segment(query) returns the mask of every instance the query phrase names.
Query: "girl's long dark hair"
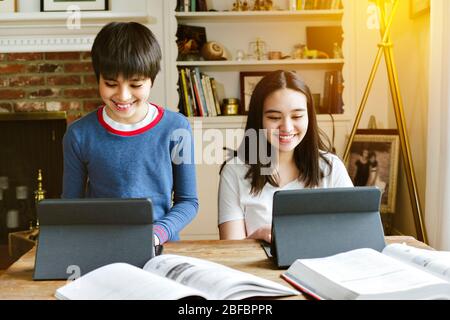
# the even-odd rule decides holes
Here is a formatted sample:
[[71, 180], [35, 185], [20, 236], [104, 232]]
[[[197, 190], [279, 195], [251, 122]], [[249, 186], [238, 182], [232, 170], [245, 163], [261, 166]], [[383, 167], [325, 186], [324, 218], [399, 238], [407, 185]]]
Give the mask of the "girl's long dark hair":
[[[249, 110], [246, 127], [246, 132], [253, 129], [257, 132], [263, 128], [263, 108], [265, 99], [274, 92], [280, 89], [291, 89], [299, 92], [305, 95], [307, 99], [308, 126], [307, 131], [302, 141], [294, 150], [294, 160], [299, 171], [299, 175], [298, 179], [304, 183], [305, 187], [315, 187], [319, 185], [324, 173], [320, 168], [319, 160], [323, 159], [331, 171], [331, 164], [321, 151], [329, 152], [330, 148], [322, 140], [321, 135], [329, 142], [328, 138], [321, 131], [318, 127], [311, 93], [308, 87], [298, 76], [295, 72], [283, 71], [279, 70], [270, 73], [263, 78], [256, 86], [252, 94], [249, 106]], [[251, 158], [250, 152], [254, 152], [256, 148], [251, 148], [250, 144], [251, 140], [244, 137], [238, 151], [234, 153], [244, 162], [250, 166], [246, 174], [245, 178], [251, 180], [251, 195], [259, 195], [264, 186], [269, 182], [272, 186], [279, 187], [275, 175], [261, 175], [261, 169], [270, 165], [264, 165], [261, 160], [259, 150], [263, 143], [267, 146], [266, 150], [271, 150], [270, 144], [264, 136], [257, 134], [257, 154]], [[256, 158], [256, 163], [248, 160]], [[266, 141], [259, 141], [262, 139]]]

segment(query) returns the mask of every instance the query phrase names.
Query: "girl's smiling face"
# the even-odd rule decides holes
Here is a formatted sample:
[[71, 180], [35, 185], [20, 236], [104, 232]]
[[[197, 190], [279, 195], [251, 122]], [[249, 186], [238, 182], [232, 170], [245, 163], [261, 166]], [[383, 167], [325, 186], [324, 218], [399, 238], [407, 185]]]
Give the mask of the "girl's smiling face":
[[99, 91], [102, 99], [106, 105], [106, 112], [111, 119], [119, 123], [130, 124], [136, 123], [144, 119], [147, 113], [147, 101], [149, 97], [152, 84], [151, 78], [144, 78], [135, 76], [130, 79], [124, 79], [120, 74], [117, 79], [106, 79], [100, 74], [99, 85]]
[[295, 148], [299, 145], [305, 136], [308, 128], [308, 122], [307, 99], [303, 93], [288, 88], [275, 91], [265, 99], [263, 109], [263, 128], [267, 130], [268, 141], [282, 153], [293, 153]]

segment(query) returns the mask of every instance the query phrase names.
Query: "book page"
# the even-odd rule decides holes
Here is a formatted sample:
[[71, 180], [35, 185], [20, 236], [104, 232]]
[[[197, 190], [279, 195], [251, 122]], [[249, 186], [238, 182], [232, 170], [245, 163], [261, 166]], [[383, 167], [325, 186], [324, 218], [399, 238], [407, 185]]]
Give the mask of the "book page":
[[55, 295], [58, 299], [83, 300], [160, 300], [180, 299], [184, 297], [199, 296], [203, 296], [197, 290], [182, 286], [178, 283], [154, 274], [149, 273], [137, 267], [123, 263], [115, 263], [97, 269], [58, 289]]
[[450, 281], [450, 252], [446, 251], [436, 251], [416, 248], [405, 244], [399, 244], [397, 243], [386, 246], [382, 253], [407, 263], [413, 266], [421, 268], [447, 281]]
[[[311, 270], [359, 295], [373, 295], [412, 290], [418, 288], [442, 284], [446, 282], [434, 276], [405, 264], [371, 249], [358, 249], [324, 258], [312, 259], [302, 259], [296, 260]], [[301, 275], [292, 273], [298, 278], [302, 279]], [[289, 268], [288, 272], [295, 272]], [[315, 287], [312, 282], [311, 287]]]
[[183, 256], [165, 254], [153, 258], [144, 266], [144, 270], [155, 273], [161, 276], [166, 277], [184, 285], [194, 288], [202, 292], [207, 292], [211, 299], [241, 299], [256, 296], [273, 296], [294, 295], [299, 293], [297, 291], [274, 282], [215, 263], [200, 259]]

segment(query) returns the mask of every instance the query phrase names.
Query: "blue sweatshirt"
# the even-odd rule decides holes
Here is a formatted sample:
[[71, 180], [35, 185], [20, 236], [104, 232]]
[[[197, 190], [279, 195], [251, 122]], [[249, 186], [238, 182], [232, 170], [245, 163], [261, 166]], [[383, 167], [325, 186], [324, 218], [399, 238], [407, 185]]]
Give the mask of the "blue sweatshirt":
[[154, 232], [162, 243], [171, 240], [179, 240], [179, 233], [196, 215], [198, 207], [192, 131], [189, 122], [183, 115], [158, 107], [158, 116], [147, 126], [133, 132], [117, 132], [104, 121], [101, 108], [72, 123], [68, 128], [63, 140], [64, 159], [63, 198], [150, 198], [153, 204]]

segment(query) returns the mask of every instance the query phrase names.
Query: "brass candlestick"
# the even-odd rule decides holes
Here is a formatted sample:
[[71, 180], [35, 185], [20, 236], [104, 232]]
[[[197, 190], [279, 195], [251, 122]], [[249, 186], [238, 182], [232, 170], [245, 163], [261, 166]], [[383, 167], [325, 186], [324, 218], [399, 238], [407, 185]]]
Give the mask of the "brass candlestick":
[[[37, 208], [37, 205], [40, 201], [45, 199], [45, 196], [46, 190], [43, 189], [43, 182], [42, 171], [40, 168], [38, 171], [38, 179], [37, 177], [38, 185], [38, 189], [34, 191], [35, 197], [35, 202]], [[39, 221], [36, 215], [36, 228], [38, 231], [39, 227]]]

